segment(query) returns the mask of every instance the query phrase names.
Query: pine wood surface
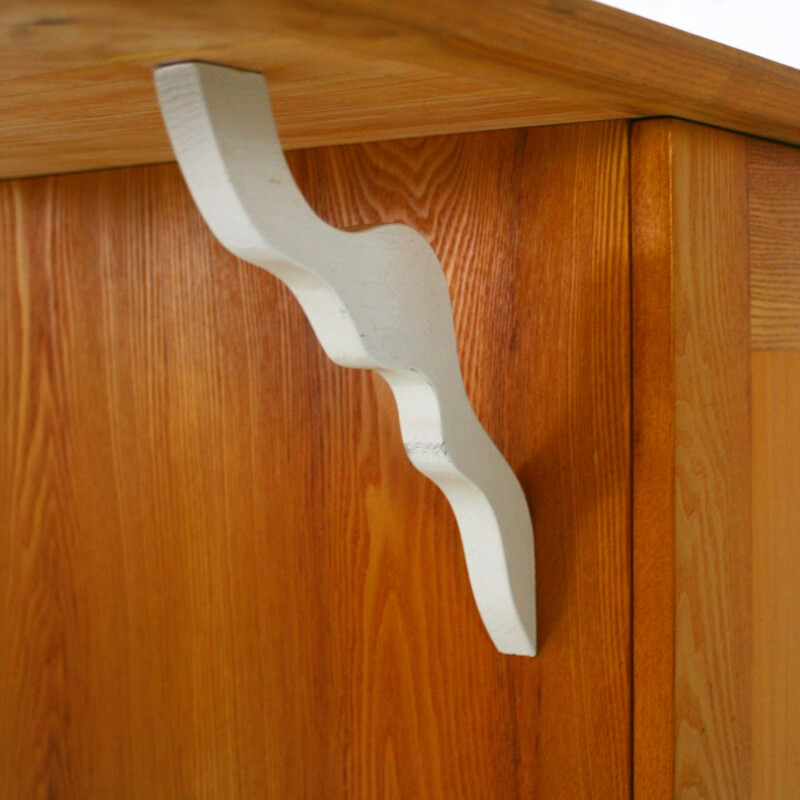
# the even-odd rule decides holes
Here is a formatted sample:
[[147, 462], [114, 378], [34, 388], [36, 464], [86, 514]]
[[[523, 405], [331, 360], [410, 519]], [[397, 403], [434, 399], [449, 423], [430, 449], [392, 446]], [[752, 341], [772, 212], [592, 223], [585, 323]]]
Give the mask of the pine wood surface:
[[748, 180], [750, 203], [750, 241], [752, 316], [752, 342], [754, 348], [774, 350], [800, 350], [800, 150], [753, 140], [749, 146]]
[[800, 159], [795, 149], [757, 141], [749, 142], [750, 231], [752, 344], [753, 448], [753, 605], [754, 609], [753, 720], [753, 799], [758, 800], [787, 800], [800, 794], [800, 726], [797, 713], [800, 702], [800, 637], [798, 631], [800, 600], [796, 572], [800, 559], [800, 527], [797, 513], [800, 467], [800, 240]]
[[746, 351], [750, 340], [746, 141], [741, 137], [706, 128], [676, 126], [674, 173], [676, 244], [675, 326], [676, 334], [676, 500], [676, 757], [675, 792], [677, 797], [740, 798], [751, 798], [749, 736], [752, 617], [750, 591], [751, 502], [750, 375]]
[[532, 503], [539, 565], [541, 655], [531, 660], [498, 655], [474, 609], [454, 521], [443, 497], [405, 461], [389, 390], [377, 379], [328, 364], [291, 297], [271, 277], [226, 255], [209, 237], [172, 165], [14, 182], [0, 185], [3, 413], [0, 446], [0, 598], [0, 793], [9, 800], [123, 798], [531, 798], [627, 798], [630, 786], [630, 529], [627, 124], [601, 124], [323, 149], [293, 154], [292, 167], [315, 208], [340, 227], [387, 221], [410, 221], [431, 239], [449, 275], [466, 384], [479, 416], [519, 475]]
[[[642, 797], [750, 799], [751, 761], [750, 736], [752, 654], [750, 457], [749, 282], [747, 176], [747, 141], [741, 136], [679, 122], [659, 120], [636, 124], [632, 159], [635, 191], [633, 209], [635, 294], [634, 331], [650, 324], [640, 317], [656, 308], [665, 340], [659, 345], [651, 335], [634, 361], [634, 475], [663, 455], [675, 474], [668, 482], [673, 499], [661, 524], [635, 528], [636, 566], [651, 556], [667, 564], [659, 581], [658, 570], [645, 561], [653, 588], [636, 578], [635, 590], [666, 600], [661, 608], [636, 598], [634, 633], [634, 705], [653, 694], [660, 699], [674, 694], [673, 704], [651, 705], [634, 718], [635, 790]], [[636, 483], [634, 521], [665, 511], [665, 476], [660, 471], [656, 483]], [[665, 658], [670, 668], [646, 669], [658, 658]], [[673, 542], [672, 564], [660, 537]], [[667, 369], [651, 361], [668, 356]], [[661, 436], [643, 429], [660, 425]], [[652, 207], [659, 213], [656, 222], [647, 213]], [[639, 204], [648, 191], [656, 195]]]
[[800, 96], [799, 72], [587, 0], [435, 0], [282, 0], [188, 4], [174, 0], [143, 0], [134, 4], [115, 0], [8, 0], [0, 11], [0, 176], [7, 177], [172, 160], [154, 98], [150, 70], [159, 62], [195, 58], [264, 71], [272, 87], [278, 124], [287, 148], [570, 121], [666, 115], [683, 117], [800, 144], [796, 110]]
[[752, 357], [753, 393], [753, 593], [754, 614], [753, 717], [753, 800], [788, 800], [800, 793], [800, 762], [797, 757], [800, 740], [800, 640], [797, 627], [800, 616], [800, 585], [797, 579], [797, 568], [800, 563], [800, 524], [797, 509], [797, 500], [800, 489], [800, 440], [797, 430], [800, 419], [800, 353], [796, 352], [755, 352]]

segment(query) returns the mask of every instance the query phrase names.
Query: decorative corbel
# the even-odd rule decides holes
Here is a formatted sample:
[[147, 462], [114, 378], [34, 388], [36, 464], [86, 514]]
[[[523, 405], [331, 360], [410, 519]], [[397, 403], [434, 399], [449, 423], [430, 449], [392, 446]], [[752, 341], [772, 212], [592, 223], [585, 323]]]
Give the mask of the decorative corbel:
[[413, 465], [443, 490], [457, 518], [475, 600], [488, 633], [500, 652], [530, 656], [536, 653], [536, 615], [533, 534], [528, 506], [518, 480], [477, 419], [466, 395], [459, 366], [448, 290], [441, 265], [429, 244], [419, 233], [406, 225], [388, 224], [352, 232], [333, 228], [316, 216], [294, 182], [280, 146], [263, 75], [199, 62], [161, 65], [155, 73], [158, 96], [171, 143], [193, 199], [216, 238], [233, 254], [274, 274], [295, 294], [328, 357], [341, 366], [376, 370], [388, 383], [396, 400], [405, 449]]

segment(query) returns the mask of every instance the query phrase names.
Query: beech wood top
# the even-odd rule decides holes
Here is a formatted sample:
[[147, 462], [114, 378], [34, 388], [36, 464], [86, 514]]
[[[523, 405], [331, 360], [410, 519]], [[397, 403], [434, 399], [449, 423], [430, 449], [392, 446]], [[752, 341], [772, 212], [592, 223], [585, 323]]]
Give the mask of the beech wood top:
[[269, 81], [284, 147], [292, 148], [463, 131], [654, 115], [678, 116], [800, 145], [800, 72], [587, 0], [243, 0], [236, 3], [214, 0], [192, 5], [176, 0], [64, 0], [6, 0], [0, 13], [0, 178], [173, 160], [156, 105], [151, 72], [156, 63], [200, 58], [263, 71]]

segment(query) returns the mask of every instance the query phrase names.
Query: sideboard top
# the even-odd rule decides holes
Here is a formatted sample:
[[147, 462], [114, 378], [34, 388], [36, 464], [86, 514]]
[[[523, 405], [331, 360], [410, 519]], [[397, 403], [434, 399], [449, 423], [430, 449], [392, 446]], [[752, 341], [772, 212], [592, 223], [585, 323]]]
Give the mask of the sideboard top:
[[587, 0], [207, 0], [199, 4], [177, 0], [5, 0], [0, 15], [0, 178], [173, 160], [156, 104], [151, 69], [160, 62], [198, 58], [263, 71], [269, 80], [279, 129], [286, 148], [531, 125], [660, 115], [677, 116], [800, 145], [800, 72]]

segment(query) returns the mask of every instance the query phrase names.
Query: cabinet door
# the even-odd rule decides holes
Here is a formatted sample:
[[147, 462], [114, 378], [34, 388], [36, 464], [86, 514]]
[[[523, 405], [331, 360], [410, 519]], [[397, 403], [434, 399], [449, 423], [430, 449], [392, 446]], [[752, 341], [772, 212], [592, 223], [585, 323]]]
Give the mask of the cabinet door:
[[224, 253], [204, 228], [173, 165], [8, 182], [0, 186], [2, 424], [0, 430], [0, 794], [9, 800], [292, 798], [296, 800], [450, 799], [619, 800], [630, 796], [630, 574], [628, 125], [604, 123], [322, 149], [290, 154], [298, 181], [321, 216], [340, 226], [407, 221], [428, 236], [444, 263], [452, 293], [463, 369], [476, 411], [520, 477], [533, 511], [538, 561], [541, 654], [532, 660], [495, 652], [474, 608], [455, 522], [443, 497], [405, 459], [391, 394], [377, 377], [328, 364], [294, 301], [271, 276]]
[[632, 153], [634, 388], [634, 639], [635, 795], [648, 798], [707, 798], [717, 800], [791, 800], [800, 796], [800, 585], [800, 517], [797, 512], [800, 495], [800, 150], [677, 121], [655, 120], [634, 125]]

